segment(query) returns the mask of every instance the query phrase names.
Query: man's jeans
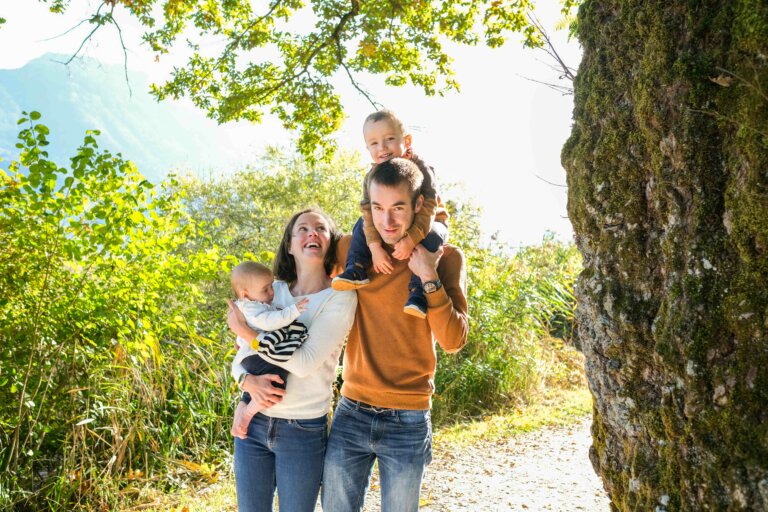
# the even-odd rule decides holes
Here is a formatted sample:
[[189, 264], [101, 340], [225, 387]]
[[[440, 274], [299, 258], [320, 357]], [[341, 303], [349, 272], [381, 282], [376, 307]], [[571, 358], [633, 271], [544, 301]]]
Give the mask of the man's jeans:
[[431, 462], [432, 452], [431, 446], [432, 434], [429, 410], [414, 410], [380, 409], [360, 404], [342, 397], [335, 411], [327, 447], [323, 479], [322, 502], [324, 512], [357, 512], [362, 510], [374, 461], [378, 458], [382, 501], [380, 511], [385, 512], [406, 512], [418, 510], [421, 482], [426, 466]]
[[274, 492], [277, 487], [280, 512], [313, 512], [316, 503], [321, 481], [327, 434], [327, 416], [305, 420], [294, 420], [271, 418], [261, 414], [256, 414], [249, 425], [246, 439], [235, 438], [234, 468], [235, 472], [238, 507], [239, 512], [259, 512], [272, 510]]

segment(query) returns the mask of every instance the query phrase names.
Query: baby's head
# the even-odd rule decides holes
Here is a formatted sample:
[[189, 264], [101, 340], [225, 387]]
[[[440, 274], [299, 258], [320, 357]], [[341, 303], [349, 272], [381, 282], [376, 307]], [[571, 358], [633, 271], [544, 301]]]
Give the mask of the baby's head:
[[411, 147], [412, 138], [405, 125], [392, 111], [386, 109], [375, 112], [367, 117], [363, 126], [363, 132], [366, 146], [375, 164], [379, 164], [396, 157], [408, 157]]
[[274, 297], [274, 292], [272, 284], [274, 279], [272, 271], [267, 267], [259, 263], [251, 261], [244, 261], [236, 266], [231, 273], [231, 285], [238, 299], [245, 299], [264, 303], [271, 304]]

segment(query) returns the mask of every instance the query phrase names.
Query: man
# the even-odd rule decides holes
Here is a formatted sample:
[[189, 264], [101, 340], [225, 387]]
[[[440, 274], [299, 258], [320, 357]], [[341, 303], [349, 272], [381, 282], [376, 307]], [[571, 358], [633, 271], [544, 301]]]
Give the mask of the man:
[[[418, 509], [421, 483], [425, 468], [431, 461], [431, 432], [430, 411], [436, 366], [435, 339], [445, 352], [456, 352], [466, 343], [468, 327], [465, 287], [466, 273], [463, 255], [459, 249], [448, 244], [433, 254], [418, 244], [408, 260], [394, 260], [391, 274], [376, 274], [367, 286], [358, 290], [358, 308], [344, 353], [342, 397], [335, 413], [326, 451], [322, 496], [323, 510], [327, 512], [361, 511], [374, 461], [378, 460], [381, 479], [382, 511], [403, 512]], [[419, 192], [423, 177], [416, 164], [404, 158], [396, 158], [376, 166], [369, 179], [369, 190], [374, 224], [391, 254], [393, 245], [405, 235], [423, 201]], [[408, 282], [412, 273], [420, 276], [429, 308], [425, 319], [404, 314], [402, 306], [408, 295]], [[339, 261], [345, 261], [349, 242], [348, 236], [340, 244]]]

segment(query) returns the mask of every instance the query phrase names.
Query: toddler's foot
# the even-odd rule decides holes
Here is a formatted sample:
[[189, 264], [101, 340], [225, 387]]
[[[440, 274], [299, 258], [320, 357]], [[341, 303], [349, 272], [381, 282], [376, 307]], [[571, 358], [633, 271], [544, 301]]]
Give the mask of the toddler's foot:
[[235, 437], [246, 439], [247, 435], [248, 427], [253, 417], [259, 410], [257, 407], [251, 407], [251, 403], [247, 404], [241, 401], [238, 405], [234, 414], [233, 423], [231, 430], [231, 434]]
[[420, 318], [425, 318], [427, 314], [427, 303], [426, 299], [422, 293], [415, 293], [411, 292], [404, 308], [404, 313]]
[[365, 286], [369, 284], [370, 280], [365, 269], [358, 267], [356, 263], [355, 266], [348, 266], [345, 271], [334, 278], [332, 282], [332, 288], [339, 291], [354, 290]]

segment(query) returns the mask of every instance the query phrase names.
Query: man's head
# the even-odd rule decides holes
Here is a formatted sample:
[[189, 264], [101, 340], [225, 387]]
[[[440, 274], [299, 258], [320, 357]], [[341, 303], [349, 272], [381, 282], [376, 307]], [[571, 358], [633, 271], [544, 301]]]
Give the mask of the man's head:
[[385, 243], [392, 245], [397, 242], [405, 236], [413, 221], [415, 215], [421, 208], [423, 201], [421, 190], [423, 175], [416, 164], [405, 158], [394, 158], [376, 166], [371, 172], [368, 183], [370, 201], [374, 225]]

